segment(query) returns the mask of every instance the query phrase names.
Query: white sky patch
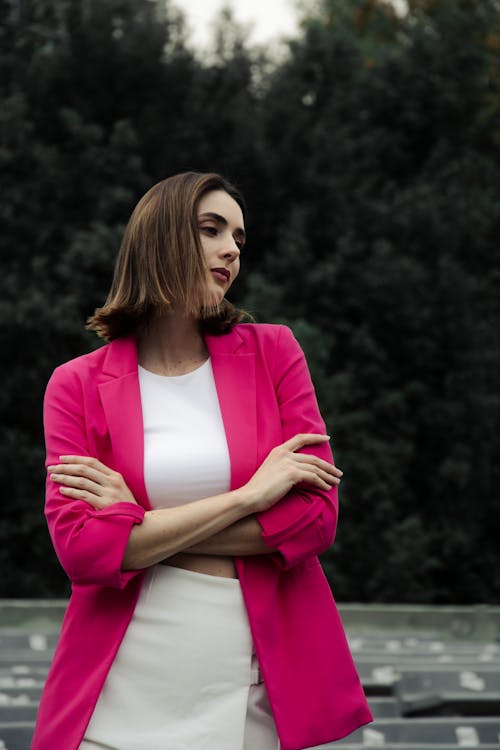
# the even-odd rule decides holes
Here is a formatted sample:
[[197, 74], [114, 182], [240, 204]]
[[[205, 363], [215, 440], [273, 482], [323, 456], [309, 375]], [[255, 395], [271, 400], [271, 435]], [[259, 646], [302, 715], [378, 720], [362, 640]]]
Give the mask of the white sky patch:
[[250, 24], [248, 42], [262, 44], [283, 36], [296, 36], [298, 29], [298, 14], [295, 9], [293, 0], [173, 0], [172, 4], [184, 12], [190, 33], [190, 41], [192, 46], [199, 49], [205, 49], [209, 46], [212, 35], [214, 22], [223, 7], [231, 7], [236, 21], [246, 24]]
[[[184, 11], [188, 26], [190, 46], [199, 51], [208, 50], [212, 40], [215, 21], [223, 8], [230, 7], [237, 22], [249, 25], [248, 43], [255, 44], [278, 43], [280, 39], [298, 36], [300, 14], [297, 7], [315, 6], [315, 0], [171, 0], [172, 5]], [[391, 0], [397, 12], [404, 13], [407, 8], [406, 0]]]

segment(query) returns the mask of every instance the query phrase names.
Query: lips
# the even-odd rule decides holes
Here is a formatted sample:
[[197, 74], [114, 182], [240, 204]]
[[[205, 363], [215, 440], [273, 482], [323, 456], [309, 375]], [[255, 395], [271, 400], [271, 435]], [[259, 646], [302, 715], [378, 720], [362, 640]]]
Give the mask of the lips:
[[224, 282], [229, 281], [230, 277], [230, 273], [228, 269], [222, 267], [218, 268], [214, 268], [210, 269], [212, 274], [215, 278]]

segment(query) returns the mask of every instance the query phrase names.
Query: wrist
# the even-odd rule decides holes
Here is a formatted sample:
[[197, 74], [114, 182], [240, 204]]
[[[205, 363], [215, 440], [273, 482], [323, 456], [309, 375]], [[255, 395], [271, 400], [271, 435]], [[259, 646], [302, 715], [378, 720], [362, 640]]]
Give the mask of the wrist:
[[254, 491], [246, 485], [245, 485], [233, 491], [236, 503], [241, 509], [243, 511], [243, 515], [248, 515], [256, 511], [258, 500]]

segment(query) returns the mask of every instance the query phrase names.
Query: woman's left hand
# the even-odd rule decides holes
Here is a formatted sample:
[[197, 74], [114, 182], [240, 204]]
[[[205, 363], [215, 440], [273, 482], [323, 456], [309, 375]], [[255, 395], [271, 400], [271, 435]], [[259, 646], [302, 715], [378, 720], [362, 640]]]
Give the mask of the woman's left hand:
[[101, 509], [118, 502], [124, 502], [137, 503], [120, 473], [114, 471], [93, 457], [81, 456], [60, 456], [59, 459], [61, 463], [47, 467], [50, 479], [60, 485], [59, 490], [63, 495], [71, 499], [82, 500], [90, 504], [96, 509]]

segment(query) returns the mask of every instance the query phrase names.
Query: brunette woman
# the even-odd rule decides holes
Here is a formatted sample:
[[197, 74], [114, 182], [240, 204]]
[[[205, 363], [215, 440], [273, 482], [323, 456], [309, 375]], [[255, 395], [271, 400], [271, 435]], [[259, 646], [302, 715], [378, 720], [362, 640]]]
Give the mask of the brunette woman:
[[74, 587], [39, 710], [32, 750], [278, 750], [297, 750], [341, 738], [371, 718], [328, 584], [316, 557], [333, 543], [337, 519], [337, 487], [342, 473], [335, 467], [303, 353], [288, 327], [241, 322], [243, 315], [224, 298], [239, 270], [245, 242], [244, 203], [238, 190], [219, 175], [186, 172], [153, 185], [136, 206], [125, 231], [108, 300], [91, 318], [89, 326], [110, 343], [56, 369], [47, 387], [44, 412], [48, 468], [46, 514], [56, 552]]

